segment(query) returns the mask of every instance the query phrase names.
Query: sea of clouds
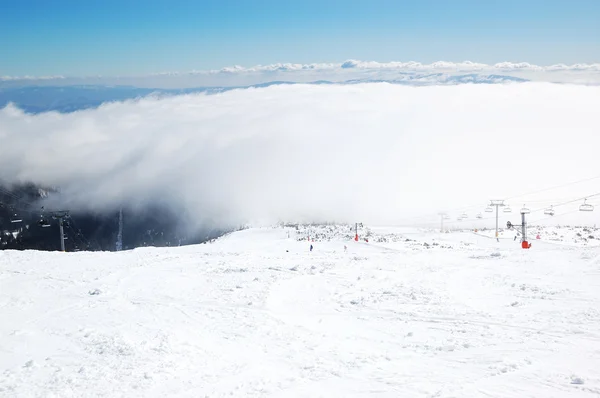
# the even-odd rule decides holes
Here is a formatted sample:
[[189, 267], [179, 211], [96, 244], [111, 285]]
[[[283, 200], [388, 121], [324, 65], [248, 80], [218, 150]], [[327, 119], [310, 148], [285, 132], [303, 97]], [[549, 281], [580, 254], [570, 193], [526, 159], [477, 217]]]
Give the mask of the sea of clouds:
[[[313, 221], [364, 222], [374, 224], [401, 224], [421, 214], [435, 214], [441, 210], [481, 203], [483, 209], [488, 200], [528, 192], [598, 174], [598, 149], [600, 142], [600, 86], [540, 83], [411, 87], [381, 83], [349, 85], [299, 85], [235, 90], [217, 94], [196, 94], [108, 103], [98, 108], [66, 114], [54, 112], [30, 115], [11, 105], [0, 110], [0, 179], [10, 182], [27, 181], [61, 187], [60, 206], [72, 209], [101, 211], [122, 206], [141, 207], [158, 202], [171, 206], [192, 229], [210, 223], [221, 226], [284, 221]], [[600, 192], [597, 182], [543, 195], [570, 198]]]

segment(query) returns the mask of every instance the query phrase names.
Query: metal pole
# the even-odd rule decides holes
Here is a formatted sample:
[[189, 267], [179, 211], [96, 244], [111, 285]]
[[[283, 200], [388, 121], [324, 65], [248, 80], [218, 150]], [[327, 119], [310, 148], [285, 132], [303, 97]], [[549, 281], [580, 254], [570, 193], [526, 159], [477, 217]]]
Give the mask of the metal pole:
[[498, 229], [499, 207], [501, 207], [505, 206], [504, 201], [502, 200], [491, 200], [490, 202], [490, 206], [495, 206], [496, 208], [496, 219], [495, 236], [497, 240], [498, 240], [499, 233], [498, 235]]
[[525, 222], [525, 213], [521, 213], [522, 217], [522, 237], [523, 241], [527, 241], [526, 220]]
[[438, 213], [441, 219], [440, 220], [441, 224], [440, 225], [440, 232], [443, 233], [444, 233], [444, 218], [446, 215], [446, 213]]
[[[116, 247], [116, 251], [121, 251], [122, 249], [122, 244], [123, 224], [123, 214], [122, 209], [121, 207], [119, 214], [119, 220], [118, 231]], [[288, 234], [289, 236], [289, 231]]]
[[63, 218], [61, 217], [59, 217], [59, 225], [60, 235], [61, 251], [64, 252], [65, 252], [64, 234], [63, 223]]
[[495, 237], [498, 238], [498, 219], [499, 205], [495, 205], [496, 209], [496, 222], [495, 233]]

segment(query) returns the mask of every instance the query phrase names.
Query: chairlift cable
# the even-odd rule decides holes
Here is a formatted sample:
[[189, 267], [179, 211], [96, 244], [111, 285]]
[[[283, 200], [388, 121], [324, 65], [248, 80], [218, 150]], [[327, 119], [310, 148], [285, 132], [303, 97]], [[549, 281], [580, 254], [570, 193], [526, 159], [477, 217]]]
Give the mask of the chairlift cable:
[[[575, 199], [552, 205], [553, 207], [557, 207], [573, 203], [578, 202], [582, 200], [588, 199], [592, 197], [600, 196], [600, 193], [594, 193], [596, 194], [586, 195], [586, 196]], [[536, 212], [544, 210], [546, 210], [542, 208], [538, 208], [540, 209], [533, 210], [530, 212]]]
[[32, 207], [32, 205], [30, 202], [23, 200], [23, 196], [19, 196], [12, 192], [0, 186], [0, 192], [10, 197], [18, 202], [22, 203], [30, 207]]
[[600, 178], [600, 174], [596, 176], [576, 181], [571, 182], [564, 184], [543, 189], [531, 192], [513, 196], [511, 197], [506, 198], [503, 200], [509, 200], [525, 196], [531, 195], [556, 189], [589, 181], [594, 180]]
[[555, 219], [562, 216], [570, 214], [579, 212], [578, 208], [577, 210], [574, 210], [566, 212], [560, 214], [556, 214], [553, 216], [546, 217], [539, 219], [531, 221], [527, 221], [530, 226], [532, 223], [536, 223], [542, 221], [548, 220], [551, 219]]

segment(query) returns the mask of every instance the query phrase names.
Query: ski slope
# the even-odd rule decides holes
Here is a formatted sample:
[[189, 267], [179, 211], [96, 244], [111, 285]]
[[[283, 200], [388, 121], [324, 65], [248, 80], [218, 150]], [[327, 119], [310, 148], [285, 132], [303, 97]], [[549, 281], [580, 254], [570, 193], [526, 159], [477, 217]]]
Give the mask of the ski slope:
[[[352, 242], [349, 227], [317, 226], [298, 228], [258, 228], [236, 232], [207, 244], [174, 248], [146, 248], [116, 253], [65, 253], [0, 251], [0, 396], [9, 397], [407, 397], [597, 397], [600, 393], [600, 255], [599, 240], [577, 241], [577, 229], [559, 231], [564, 241], [534, 240], [531, 250], [524, 250], [509, 235], [497, 242], [485, 233], [459, 232], [443, 234], [404, 228], [373, 228], [368, 242]], [[316, 239], [311, 253], [307, 237]]]

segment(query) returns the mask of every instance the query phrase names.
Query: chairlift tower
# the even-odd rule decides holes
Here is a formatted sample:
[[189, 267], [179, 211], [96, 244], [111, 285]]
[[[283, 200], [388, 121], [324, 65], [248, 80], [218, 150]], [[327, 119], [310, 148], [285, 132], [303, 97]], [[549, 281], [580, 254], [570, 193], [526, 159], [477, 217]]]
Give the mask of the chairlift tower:
[[120, 208], [119, 215], [118, 233], [117, 238], [116, 247], [116, 251], [121, 251], [123, 246], [122, 242], [123, 232], [123, 213], [122, 208]]
[[499, 235], [498, 232], [498, 221], [499, 207], [505, 207], [504, 200], [491, 200], [490, 203], [489, 207], [495, 207], [496, 209], [496, 219], [495, 232], [495, 236], [497, 239]]
[[439, 217], [440, 215], [441, 221], [440, 232], [443, 233], [444, 233], [444, 219], [448, 218], [446, 213], [438, 213]]
[[527, 231], [526, 214], [529, 214], [529, 209], [528, 209], [524, 207], [521, 211], [521, 221], [522, 221], [521, 225], [513, 225], [509, 220], [507, 223], [507, 229], [511, 229], [516, 226], [521, 226], [522, 243], [521, 244], [523, 249], [527, 249], [531, 248], [531, 244], [527, 240]]
[[59, 224], [60, 241], [61, 247], [61, 251], [65, 253], [65, 244], [64, 239], [65, 241], [63, 222], [64, 222], [64, 218], [68, 217], [69, 215], [68, 211], [63, 211], [61, 212], [55, 212], [52, 216], [53, 218], [58, 220]]
[[[57, 211], [46, 212], [47, 216], [52, 218], [58, 220], [59, 225], [60, 243], [61, 251], [65, 253], [65, 244], [64, 239], [65, 241], [64, 228], [64, 219], [69, 217], [69, 210], [61, 210]], [[40, 225], [45, 226], [50, 224], [44, 219], [44, 209], [42, 206], [42, 218], [40, 221]]]

